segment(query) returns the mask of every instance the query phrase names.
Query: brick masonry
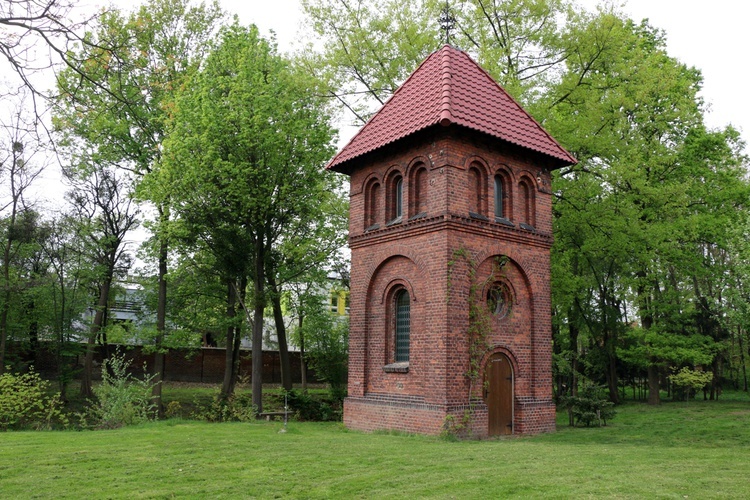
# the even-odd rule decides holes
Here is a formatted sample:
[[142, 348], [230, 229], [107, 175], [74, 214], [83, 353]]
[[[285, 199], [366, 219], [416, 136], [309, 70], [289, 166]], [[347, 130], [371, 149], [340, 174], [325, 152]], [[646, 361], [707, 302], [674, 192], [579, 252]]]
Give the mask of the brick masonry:
[[[429, 434], [441, 433], [448, 415], [462, 416], [471, 398], [475, 401], [471, 433], [480, 437], [488, 435], [488, 415], [480, 384], [470, 388], [469, 371], [469, 263], [455, 256], [466, 251], [477, 265], [476, 279], [483, 301], [493, 280], [505, 282], [512, 294], [512, 312], [503, 319], [492, 317], [487, 358], [494, 352], [503, 352], [511, 360], [514, 375], [513, 424], [514, 434], [531, 434], [555, 430], [555, 410], [552, 398], [550, 282], [549, 252], [552, 241], [552, 222], [549, 159], [492, 137], [455, 126], [435, 126], [358, 159], [351, 171], [350, 198], [350, 246], [352, 251], [350, 329], [349, 393], [344, 406], [344, 422], [349, 428], [367, 431], [386, 429]], [[395, 328], [393, 300], [396, 290], [407, 289], [411, 300], [410, 327], [410, 357], [407, 372], [383, 369], [393, 361]], [[510, 222], [495, 222], [494, 176], [503, 176], [505, 193], [504, 215]], [[403, 214], [399, 222], [389, 221], [394, 213], [394, 188], [397, 177], [403, 178]], [[493, 271], [498, 257], [508, 258], [501, 272]]]
[[[222, 383], [225, 367], [225, 349], [205, 347], [198, 349], [169, 349], [166, 354], [165, 363], [165, 380], [180, 382], [211, 383]], [[24, 351], [23, 346], [18, 343], [10, 342], [8, 346], [7, 359], [17, 363], [33, 364], [36, 370], [46, 377], [51, 379], [57, 376], [59, 370], [54, 344], [41, 341], [36, 356]], [[110, 353], [116, 352], [118, 348], [122, 350], [126, 358], [131, 361], [129, 372], [138, 377], [144, 375], [144, 365], [147, 373], [151, 373], [155, 355], [144, 351], [142, 346], [122, 346], [110, 345]], [[263, 351], [262, 383], [281, 383], [281, 365], [278, 351]], [[249, 380], [252, 372], [251, 350], [242, 349], [240, 355], [239, 377]], [[297, 384], [301, 382], [301, 363], [300, 352], [289, 352], [290, 366], [293, 383]], [[85, 349], [84, 344], [76, 344], [80, 353], [76, 360], [75, 369], [80, 370], [83, 366], [83, 353]], [[101, 350], [97, 348], [94, 352], [94, 365], [100, 367], [103, 359]], [[314, 370], [308, 368], [307, 381], [311, 383], [319, 383]], [[93, 375], [96, 380], [100, 375], [100, 369], [95, 369]]]

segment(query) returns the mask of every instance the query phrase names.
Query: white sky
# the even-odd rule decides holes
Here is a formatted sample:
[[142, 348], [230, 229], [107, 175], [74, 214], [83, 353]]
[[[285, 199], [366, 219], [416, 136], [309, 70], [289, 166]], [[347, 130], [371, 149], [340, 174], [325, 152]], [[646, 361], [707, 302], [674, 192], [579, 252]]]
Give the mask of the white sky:
[[[746, 25], [750, 15], [750, 2], [738, 0], [631, 0], [623, 5], [623, 10], [636, 20], [648, 18], [652, 25], [666, 30], [669, 54], [702, 71], [704, 78], [703, 98], [710, 107], [705, 119], [710, 127], [721, 127], [731, 124], [741, 130], [744, 140], [750, 144], [750, 99], [746, 90], [745, 52], [750, 46], [750, 30]], [[224, 9], [239, 16], [242, 24], [255, 23], [265, 35], [271, 30], [275, 31], [280, 50], [286, 51], [293, 49], [305, 28], [302, 24], [302, 14], [299, 0], [219, 0]], [[67, 187], [60, 184], [59, 175], [53, 168], [45, 171], [40, 197], [48, 208], [59, 204]], [[127, 10], [139, 4], [142, 0], [111, 0], [117, 6]], [[357, 130], [347, 126], [340, 133], [340, 145], [344, 144]], [[109, 0], [80, 0], [79, 6], [83, 8], [106, 4]], [[586, 7], [592, 9], [599, 0], [577, 0]]]
[[[666, 31], [669, 54], [681, 61], [702, 71], [704, 78], [703, 98], [710, 107], [706, 119], [708, 127], [721, 127], [731, 124], [740, 129], [744, 140], [750, 144], [750, 90], [745, 90], [747, 74], [742, 65], [747, 61], [746, 50], [750, 49], [750, 29], [747, 24], [750, 17], [750, 3], [742, 0], [631, 0], [623, 4], [623, 10], [637, 21], [647, 17], [651, 24]], [[220, 0], [226, 11], [237, 14], [243, 23], [255, 23], [264, 33], [274, 29], [281, 50], [292, 48], [299, 31], [302, 15], [299, 0]], [[591, 9], [599, 2], [595, 0], [577, 0], [586, 7]]]

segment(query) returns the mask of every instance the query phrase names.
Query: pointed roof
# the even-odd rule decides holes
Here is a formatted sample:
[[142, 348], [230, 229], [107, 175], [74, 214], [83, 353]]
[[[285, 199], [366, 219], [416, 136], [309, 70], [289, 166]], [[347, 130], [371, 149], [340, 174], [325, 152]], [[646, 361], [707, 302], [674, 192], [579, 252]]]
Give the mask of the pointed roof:
[[434, 125], [446, 126], [454, 124], [475, 130], [551, 157], [561, 166], [574, 164], [578, 161], [561, 146], [484, 70], [467, 54], [446, 44], [439, 50], [431, 54], [336, 156], [328, 164], [326, 168], [341, 172], [348, 172], [349, 161]]

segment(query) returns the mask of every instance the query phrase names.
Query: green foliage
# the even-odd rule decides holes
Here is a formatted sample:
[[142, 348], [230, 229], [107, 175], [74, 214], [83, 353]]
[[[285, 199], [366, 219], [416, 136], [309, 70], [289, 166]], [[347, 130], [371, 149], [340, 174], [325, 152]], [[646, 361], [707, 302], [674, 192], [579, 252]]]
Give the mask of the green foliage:
[[[303, 7], [318, 40], [322, 40], [323, 51], [319, 58], [310, 57], [310, 65], [330, 76], [329, 91], [362, 123], [391, 95], [425, 57], [445, 43], [445, 34], [435, 25], [445, 4], [444, 0], [392, 0], [348, 2], [332, 2], [324, 0], [304, 0]], [[577, 18], [566, 0], [511, 0], [500, 2], [482, 2], [473, 0], [453, 3], [450, 10], [458, 22], [450, 43], [468, 51], [515, 97], [523, 102], [549, 88], [563, 69], [567, 54], [577, 42], [569, 36], [567, 27]]]
[[219, 395], [214, 396], [211, 401], [207, 404], [197, 400], [195, 402], [196, 409], [191, 414], [192, 418], [209, 422], [251, 422], [257, 420], [257, 408], [253, 403], [251, 394], [233, 394], [228, 397], [223, 398]]
[[166, 406], [165, 413], [165, 417], [169, 419], [172, 418], [179, 418], [183, 416], [183, 411], [182, 404], [178, 401], [170, 401]]
[[454, 415], [448, 415], [444, 418], [443, 427], [441, 431], [441, 437], [449, 441], [458, 441], [459, 438], [467, 436], [471, 431], [470, 425], [473, 420], [473, 409], [466, 409], [460, 418]]
[[606, 398], [603, 388], [589, 382], [585, 382], [579, 391], [578, 396], [565, 396], [561, 398], [562, 405], [571, 411], [577, 425], [581, 423], [588, 427], [594, 424], [601, 427], [602, 423], [606, 426], [607, 420], [611, 420], [616, 414], [613, 403]]
[[631, 328], [624, 337], [625, 342], [622, 349], [617, 350], [622, 359], [632, 365], [644, 368], [649, 364], [658, 364], [662, 366], [678, 365], [686, 363], [691, 364], [710, 364], [715, 354], [715, 345], [711, 338], [697, 334], [690, 335], [677, 333], [669, 329], [662, 329], [657, 326], [648, 330], [641, 328]]
[[452, 258], [448, 263], [448, 301], [450, 299], [457, 263], [462, 262], [466, 267], [466, 271], [469, 288], [468, 293], [469, 321], [468, 333], [469, 343], [469, 368], [466, 375], [470, 382], [468, 398], [472, 405], [472, 394], [478, 382], [482, 368], [481, 363], [485, 356], [491, 349], [489, 338], [492, 332], [491, 322], [492, 314], [488, 309], [484, 299], [481, 295], [487, 284], [491, 283], [502, 275], [502, 269], [508, 260], [506, 256], [498, 257], [493, 263], [492, 272], [484, 281], [478, 282], [476, 278], [478, 264], [474, 258], [467, 249], [462, 247], [454, 252]]
[[153, 376], [147, 376], [142, 379], [134, 377], [127, 371], [133, 360], [127, 360], [123, 353], [117, 352], [110, 356], [102, 365], [102, 379], [100, 385], [93, 387], [96, 398], [81, 416], [82, 425], [96, 428], [107, 429], [130, 425], [141, 424], [156, 418], [156, 406], [152, 400]]
[[677, 372], [669, 376], [669, 378], [673, 385], [683, 390], [686, 402], [690, 398], [691, 394], [703, 389], [712, 381], [713, 377], [712, 373], [699, 370], [693, 370], [688, 367], [683, 367]]
[[261, 37], [255, 27], [243, 28], [236, 24], [223, 30], [202, 68], [176, 97], [171, 133], [165, 142], [165, 156], [160, 181], [164, 187], [169, 187], [180, 222], [174, 229], [176, 235], [189, 242], [204, 241], [214, 258], [216, 268], [224, 274], [247, 273], [252, 269], [257, 245], [267, 252], [277, 241], [285, 224], [297, 224], [299, 219], [309, 221], [312, 201], [316, 207], [331, 196], [324, 194], [334, 177], [323, 175], [319, 167], [330, 157], [332, 132], [327, 122], [328, 114], [322, 102], [313, 96], [315, 82], [277, 54], [273, 44]]
[[[310, 367], [314, 369], [320, 379], [328, 382], [332, 398], [337, 401], [341, 401], [346, 395], [346, 386], [348, 375], [348, 347], [349, 329], [348, 318], [344, 318], [319, 309], [317, 313], [313, 313], [306, 316], [297, 336], [303, 335], [305, 343], [305, 355]], [[325, 304], [322, 299], [319, 304]]]
[[50, 429], [68, 426], [69, 421], [63, 410], [59, 394], [51, 395], [50, 384], [41, 378], [37, 372], [31, 371], [24, 374], [15, 374], [8, 372], [0, 375], [0, 430], [39, 429]]
[[[333, 153], [328, 104], [322, 99], [315, 78], [278, 54], [274, 42], [261, 36], [256, 26], [242, 27], [236, 22], [222, 29], [200, 69], [176, 95], [170, 115], [170, 132], [164, 143], [164, 155], [156, 181], [173, 202], [174, 223], [170, 227], [172, 235], [184, 245], [187, 255], [210, 254], [204, 260], [231, 295], [235, 289], [241, 297], [247, 291], [244, 314], [239, 312], [233, 299], [225, 309], [227, 321], [236, 333], [252, 309], [253, 393], [255, 407], [262, 410], [261, 362], [263, 312], [270, 299], [279, 299], [281, 268], [303, 269], [320, 262], [307, 260], [310, 255], [326, 255], [315, 245], [307, 245], [311, 241], [326, 241], [327, 207], [337, 206], [337, 212], [342, 212], [338, 191], [340, 179], [328, 174], [321, 168]], [[231, 377], [225, 377], [224, 392], [232, 392]], [[290, 262], [305, 259], [303, 267]], [[241, 285], [250, 279], [251, 286]]]
[[[707, 364], [717, 371], [727, 356], [730, 333], [722, 323], [727, 317], [727, 291], [737, 289], [731, 308], [742, 311], [750, 281], [742, 255], [748, 253], [747, 208], [750, 204], [750, 186], [746, 177], [747, 157], [734, 129], [708, 130], [703, 123], [705, 107], [698, 93], [702, 85], [701, 72], [668, 55], [666, 33], [644, 21], [630, 19], [611, 2], [589, 11], [567, 0], [510, 0], [499, 2], [468, 0], [450, 5], [457, 22], [451, 43], [469, 53], [567, 149], [578, 159], [580, 164], [554, 172], [554, 244], [551, 265], [557, 373], [574, 379], [579, 372], [607, 384], [611, 399], [618, 399], [618, 368], [626, 356], [628, 373], [645, 378], [647, 370], [655, 387], [669, 364], [693, 363], [689, 360], [709, 356]], [[445, 42], [434, 22], [446, 2], [435, 0], [336, 2], [306, 0], [302, 5], [323, 45], [319, 58], [308, 57], [311, 65], [332, 75], [329, 90], [361, 121], [379, 107], [425, 56]], [[748, 321], [733, 323], [746, 339]]]
[[326, 401], [319, 397], [315, 397], [310, 393], [294, 390], [287, 392], [287, 401], [289, 408], [294, 414], [295, 419], [301, 421], [340, 421], [342, 417], [341, 399], [336, 395], [332, 396], [333, 401]]

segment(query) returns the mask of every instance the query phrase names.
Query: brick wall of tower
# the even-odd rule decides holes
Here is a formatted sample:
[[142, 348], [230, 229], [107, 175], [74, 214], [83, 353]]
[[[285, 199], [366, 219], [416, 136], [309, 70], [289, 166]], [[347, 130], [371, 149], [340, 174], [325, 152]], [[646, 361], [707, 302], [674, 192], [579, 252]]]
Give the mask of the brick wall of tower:
[[[543, 160], [502, 142], [455, 128], [438, 128], [363, 158], [352, 171], [350, 193], [350, 245], [352, 252], [350, 317], [349, 397], [345, 403], [344, 420], [347, 427], [364, 430], [390, 429], [433, 434], [441, 431], [447, 415], [462, 415], [469, 398], [468, 312], [469, 274], [464, 254], [477, 265], [475, 280], [481, 284], [492, 274], [497, 255], [509, 258], [499, 278], [512, 285], [514, 300], [511, 316], [493, 322], [489, 342], [512, 359], [515, 373], [514, 433], [534, 433], [554, 430], [554, 407], [552, 399], [549, 251], [552, 240], [550, 180]], [[409, 371], [390, 372], [387, 367], [392, 361], [392, 314], [389, 303], [393, 287], [407, 289], [412, 299]], [[514, 227], [494, 221], [493, 176], [500, 171], [510, 179], [510, 219]], [[405, 213], [401, 221], [390, 225], [386, 218], [389, 177], [403, 175]], [[532, 187], [535, 211], [533, 228], [521, 228], [516, 217], [524, 211], [517, 190], [521, 181]], [[471, 215], [473, 191], [468, 169], [481, 169], [487, 191], [484, 213]], [[425, 215], [414, 219], [412, 174], [423, 166], [427, 170], [426, 191], [421, 193]], [[480, 402], [473, 422], [474, 436], [487, 433], [487, 413]], [[368, 186], [380, 184], [378, 204], [368, 200]], [[481, 383], [474, 383], [473, 397], [481, 402]], [[366, 213], [372, 207], [379, 207], [375, 218]], [[483, 301], [487, 293], [483, 288], [478, 297]]]

